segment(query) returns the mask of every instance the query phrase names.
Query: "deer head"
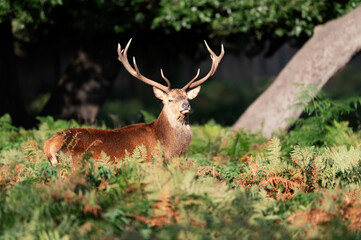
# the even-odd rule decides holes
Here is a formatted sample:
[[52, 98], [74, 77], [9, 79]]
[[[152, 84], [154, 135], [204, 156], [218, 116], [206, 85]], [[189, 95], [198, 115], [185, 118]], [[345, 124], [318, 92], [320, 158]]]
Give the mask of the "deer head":
[[179, 89], [171, 89], [171, 85], [169, 80], [164, 76], [162, 69], [160, 70], [162, 78], [163, 78], [167, 85], [167, 86], [158, 83], [142, 75], [139, 70], [134, 57], [133, 58], [134, 69], [128, 61], [127, 52], [130, 45], [132, 39], [130, 39], [125, 48], [126, 49], [121, 49], [120, 43], [118, 46], [118, 59], [124, 66], [129, 73], [138, 79], [152, 86], [155, 96], [163, 102], [164, 106], [163, 110], [171, 123], [176, 122], [181, 122], [188, 121], [188, 115], [191, 109], [189, 102], [189, 100], [193, 99], [197, 96], [199, 92], [201, 87], [200, 85], [206, 81], [210, 77], [214, 74], [224, 54], [224, 48], [222, 43], [221, 48], [221, 52], [218, 56], [209, 48], [208, 44], [204, 41], [207, 49], [211, 55], [210, 56], [212, 60], [212, 65], [210, 70], [206, 76], [201, 79], [197, 80], [200, 72], [199, 68], [194, 78], [187, 84], [183, 88]]

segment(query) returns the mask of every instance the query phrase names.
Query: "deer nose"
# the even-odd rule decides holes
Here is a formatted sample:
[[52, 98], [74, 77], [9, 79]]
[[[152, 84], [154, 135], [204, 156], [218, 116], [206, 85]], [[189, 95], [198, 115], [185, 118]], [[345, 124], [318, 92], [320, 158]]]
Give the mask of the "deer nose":
[[185, 110], [190, 110], [190, 106], [189, 103], [183, 103], [182, 105], [182, 109]]

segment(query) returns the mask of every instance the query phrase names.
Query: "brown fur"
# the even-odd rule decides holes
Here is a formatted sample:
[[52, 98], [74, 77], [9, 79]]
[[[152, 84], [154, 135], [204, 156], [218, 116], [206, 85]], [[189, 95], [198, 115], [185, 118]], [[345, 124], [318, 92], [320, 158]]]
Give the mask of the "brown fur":
[[112, 158], [111, 160], [121, 159], [125, 157], [125, 151], [132, 153], [137, 146], [144, 145], [147, 150], [147, 161], [151, 161], [151, 154], [158, 154], [158, 142], [161, 143], [164, 149], [164, 157], [171, 158], [184, 155], [191, 141], [192, 133], [189, 125], [188, 114], [184, 114], [180, 113], [182, 103], [187, 102], [186, 93], [175, 88], [169, 96], [175, 99], [173, 103], [169, 103], [167, 93], [166, 99], [162, 99], [164, 104], [164, 108], [156, 121], [149, 124], [136, 124], [113, 130], [108, 130], [85, 128], [73, 128], [56, 133], [53, 137], [46, 141], [44, 145], [44, 153], [52, 165], [58, 162], [57, 154], [61, 151], [66, 154], [69, 154], [73, 159], [80, 157], [85, 152], [91, 153], [93, 158], [100, 158], [102, 151]]

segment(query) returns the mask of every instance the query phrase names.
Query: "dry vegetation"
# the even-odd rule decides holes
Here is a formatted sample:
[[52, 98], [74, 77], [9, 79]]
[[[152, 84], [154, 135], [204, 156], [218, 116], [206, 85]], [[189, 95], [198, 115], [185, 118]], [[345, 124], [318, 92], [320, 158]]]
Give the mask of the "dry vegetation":
[[229, 133], [227, 129], [211, 122], [203, 126], [193, 126], [194, 138], [185, 158], [166, 159], [155, 156], [152, 162], [145, 162], [145, 148], [141, 146], [115, 165], [109, 165], [105, 153], [101, 161], [95, 161], [84, 154], [83, 159], [73, 162], [63, 155], [61, 163], [53, 168], [44, 158], [42, 151], [43, 142], [58, 130], [76, 126], [75, 122], [55, 121], [49, 117], [41, 118], [39, 128], [28, 130], [13, 127], [7, 114], [0, 119], [1, 142], [0, 147], [0, 239], [130, 239], [225, 239], [310, 239], [317, 238], [326, 239], [359, 238], [361, 227], [361, 193], [360, 189], [361, 155], [361, 138], [359, 133], [352, 131], [346, 123], [332, 118], [327, 119], [321, 114], [311, 115], [300, 120], [290, 133], [281, 133], [269, 140], [259, 135], [242, 132]]

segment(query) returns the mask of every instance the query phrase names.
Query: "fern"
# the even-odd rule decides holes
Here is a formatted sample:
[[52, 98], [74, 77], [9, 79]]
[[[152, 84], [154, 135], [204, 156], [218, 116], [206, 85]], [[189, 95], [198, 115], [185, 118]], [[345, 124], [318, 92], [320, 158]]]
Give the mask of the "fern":
[[282, 155], [280, 139], [273, 137], [269, 142], [269, 143], [266, 148], [267, 155], [265, 159], [266, 161], [263, 163], [265, 167], [267, 172], [282, 172], [286, 170], [287, 166], [286, 162], [282, 160]]
[[[26, 130], [13, 127], [6, 116], [2, 129], [6, 134], [0, 136], [8, 142], [0, 150], [0, 239], [74, 239], [127, 238], [132, 237], [142, 239], [265, 239], [319, 238], [323, 239], [344, 237], [357, 238], [361, 228], [359, 221], [361, 161], [360, 134], [353, 132], [346, 122], [334, 119], [324, 122], [315, 123], [316, 113], [320, 119], [326, 113], [310, 106], [309, 110], [312, 115], [302, 119], [303, 123], [288, 136], [284, 135], [268, 140], [258, 134], [253, 134], [242, 131], [227, 134], [228, 129], [211, 122], [206, 126], [195, 126], [194, 131], [194, 140], [186, 157], [165, 160], [161, 150], [147, 163], [145, 146], [140, 146], [113, 164], [108, 164], [109, 157], [104, 152], [97, 161], [86, 154], [78, 161], [71, 161], [70, 157], [59, 153], [60, 163], [54, 168], [46, 161], [41, 149], [46, 138], [55, 132], [74, 124], [42, 117], [39, 129]], [[306, 126], [313, 131], [319, 127], [325, 135], [313, 132], [309, 139], [296, 139], [295, 136], [307, 135]], [[317, 144], [312, 145], [315, 135], [319, 137]]]
[[305, 116], [295, 120], [295, 126], [287, 138], [287, 145], [296, 145], [307, 146], [316, 145], [320, 146], [325, 145], [332, 145], [334, 142], [330, 135], [334, 134], [336, 132], [344, 136], [349, 136], [352, 131], [351, 129], [347, 127], [347, 124], [339, 125], [340, 117], [343, 115], [349, 114], [357, 109], [361, 102], [361, 97], [352, 97], [344, 99], [334, 100], [328, 99], [322, 91], [316, 94], [317, 88], [315, 85], [298, 85], [300, 89], [296, 97], [296, 101], [293, 107], [296, 108], [303, 108]]
[[340, 179], [342, 184], [360, 183], [361, 177], [360, 173], [361, 159], [361, 151], [359, 147], [352, 147], [348, 148], [344, 146], [333, 148], [326, 148], [325, 152], [317, 159], [316, 164], [319, 174], [321, 177], [321, 183], [323, 187], [332, 187], [336, 184], [338, 179]]
[[193, 134], [191, 146], [189, 148], [188, 153], [193, 153], [197, 152], [199, 153], [201, 152], [209, 158], [217, 152], [221, 151], [222, 147], [223, 140], [226, 134], [225, 129], [218, 124], [217, 125], [214, 121], [210, 121], [203, 126], [193, 126], [192, 129]]

